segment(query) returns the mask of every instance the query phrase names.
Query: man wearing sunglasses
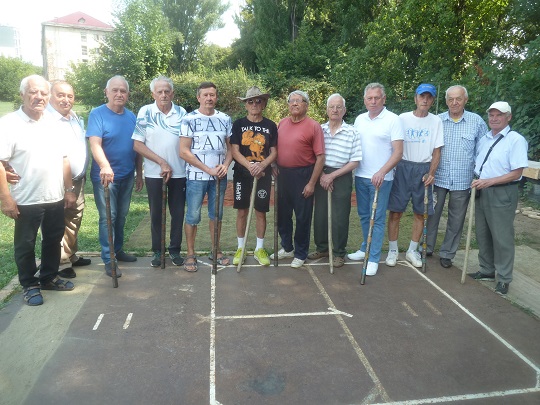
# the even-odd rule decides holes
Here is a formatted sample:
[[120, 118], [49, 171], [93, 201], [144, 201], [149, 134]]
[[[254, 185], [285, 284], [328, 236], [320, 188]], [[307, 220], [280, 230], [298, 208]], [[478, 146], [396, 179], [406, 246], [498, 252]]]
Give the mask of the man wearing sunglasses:
[[238, 243], [238, 249], [233, 260], [233, 265], [238, 265], [242, 256], [242, 252], [252, 189], [253, 185], [253, 179], [257, 178], [257, 189], [254, 202], [254, 207], [256, 214], [256, 245], [254, 256], [258, 263], [264, 266], [270, 265], [270, 261], [264, 246], [264, 240], [266, 228], [266, 214], [269, 210], [272, 175], [271, 165], [277, 158], [277, 127], [275, 123], [262, 115], [270, 95], [266, 93], [262, 93], [258, 87], [252, 86], [246, 93], [245, 98], [237, 97], [245, 103], [247, 116], [237, 120], [233, 123], [231, 140], [232, 154], [235, 161], [233, 181], [234, 187], [234, 208], [238, 210], [236, 224]]

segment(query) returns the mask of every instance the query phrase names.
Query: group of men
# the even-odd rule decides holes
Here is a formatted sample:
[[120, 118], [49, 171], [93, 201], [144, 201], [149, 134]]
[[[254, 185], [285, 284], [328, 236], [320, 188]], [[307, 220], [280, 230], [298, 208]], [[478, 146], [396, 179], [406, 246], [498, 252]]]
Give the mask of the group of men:
[[[218, 247], [228, 166], [235, 160], [233, 182], [238, 248], [232, 264], [245, 260], [245, 232], [253, 185], [255, 181], [256, 243], [254, 258], [266, 267], [272, 258], [292, 258], [291, 267], [300, 268], [306, 261], [329, 256], [328, 217], [332, 216], [334, 268], [345, 264], [353, 179], [363, 239], [359, 250], [348, 255], [349, 260], [365, 260], [370, 226], [372, 231], [366, 275], [376, 275], [381, 257], [388, 209], [388, 254], [385, 261], [388, 266], [397, 265], [400, 218], [411, 200], [414, 214], [411, 240], [405, 257], [414, 267], [421, 267], [419, 244], [423, 229], [424, 195], [428, 192], [427, 256], [434, 253], [440, 219], [448, 194], [448, 220], [444, 240], [439, 250], [441, 267], [449, 268], [458, 248], [472, 187], [477, 191], [476, 223], [480, 268], [474, 279], [498, 279], [496, 291], [505, 295], [512, 278], [514, 252], [513, 223], [518, 196], [517, 182], [527, 161], [527, 141], [509, 127], [511, 109], [507, 102], [496, 102], [487, 109], [490, 132], [481, 117], [464, 109], [469, 97], [464, 86], [452, 86], [445, 92], [448, 111], [437, 116], [429, 112], [437, 95], [435, 86], [421, 83], [414, 95], [416, 109], [398, 116], [385, 108], [386, 96], [383, 84], [369, 83], [364, 90], [365, 111], [350, 126], [343, 119], [346, 112], [345, 99], [336, 92], [327, 99], [328, 122], [321, 125], [308, 116], [309, 95], [297, 89], [288, 95], [289, 115], [277, 124], [262, 115], [270, 95], [253, 86], [239, 100], [245, 104], [246, 116], [235, 121], [217, 109], [218, 89], [212, 82], [202, 82], [196, 91], [199, 108], [189, 113], [174, 102], [174, 85], [170, 78], [160, 75], [149, 84], [154, 103], [142, 107], [136, 117], [127, 107], [129, 85], [123, 76], [113, 76], [105, 86], [106, 103], [90, 111], [86, 133], [82, 121], [73, 110], [74, 90], [67, 82], [48, 83], [42, 76], [32, 75], [21, 81], [22, 108], [0, 119], [0, 196], [3, 214], [15, 219], [14, 254], [26, 304], [42, 305], [41, 290], [70, 291], [75, 285], [59, 277], [75, 278], [73, 267], [90, 264], [90, 260], [77, 256], [77, 236], [84, 209], [84, 187], [87, 162], [86, 136], [93, 156], [90, 174], [99, 216], [99, 241], [106, 274], [112, 276], [112, 260], [130, 262], [138, 260], [123, 251], [124, 229], [134, 185], [137, 191], [143, 189], [143, 163], [150, 211], [153, 258], [150, 266], [161, 266], [162, 189], [166, 185], [171, 222], [168, 251], [172, 263], [190, 272], [197, 271], [195, 239], [205, 196], [207, 197], [210, 235], [220, 266], [231, 263]], [[272, 176], [278, 178], [278, 227], [282, 248], [269, 257], [264, 247], [266, 214], [269, 210]], [[42, 235], [41, 264], [36, 267], [35, 246], [38, 229]], [[182, 223], [186, 238], [187, 256], [181, 257]], [[111, 220], [114, 255], [110, 251], [107, 221]], [[316, 251], [309, 253], [312, 217]], [[328, 193], [331, 192], [332, 212], [328, 214]], [[61, 262], [72, 264], [59, 271]]]

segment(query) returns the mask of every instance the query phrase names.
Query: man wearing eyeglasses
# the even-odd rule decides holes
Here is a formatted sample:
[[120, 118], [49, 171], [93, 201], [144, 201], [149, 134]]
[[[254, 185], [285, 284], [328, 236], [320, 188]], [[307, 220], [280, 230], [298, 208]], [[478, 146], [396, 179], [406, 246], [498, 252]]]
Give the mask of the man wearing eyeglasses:
[[355, 127], [344, 122], [343, 118], [346, 112], [345, 99], [338, 93], [331, 95], [327, 101], [327, 114], [330, 120], [322, 125], [325, 144], [325, 167], [315, 190], [314, 235], [316, 250], [308, 255], [308, 259], [312, 260], [329, 256], [328, 227], [328, 192], [332, 191], [332, 208], [331, 212], [332, 218], [333, 252], [333, 266], [337, 268], [343, 266], [348, 238], [349, 221], [351, 206], [352, 172], [358, 165], [362, 157], [360, 136]]
[[363, 236], [363, 241], [359, 250], [347, 256], [351, 260], [364, 260], [370, 224], [370, 216], [376, 190], [378, 189], [378, 199], [374, 221], [370, 253], [366, 270], [366, 275], [373, 276], [377, 273], [385, 231], [386, 213], [391, 188], [393, 180], [393, 169], [402, 158], [404, 137], [401, 122], [396, 114], [387, 110], [385, 106], [386, 96], [384, 86], [379, 83], [369, 83], [364, 90], [364, 101], [367, 111], [356, 118], [354, 125], [360, 134], [363, 153], [363, 158], [355, 172], [355, 184], [357, 203], [357, 208], [361, 224]]
[[[279, 172], [278, 177], [278, 228], [281, 239], [281, 249], [270, 256], [272, 260], [277, 253], [278, 259], [287, 258], [293, 258], [291, 268], [301, 268], [307, 258], [310, 241], [310, 233], [315, 186], [319, 179], [325, 162], [324, 153], [324, 136], [320, 124], [316, 121], [307, 116], [309, 101], [308, 93], [298, 90], [289, 93], [288, 102], [290, 116], [282, 119], [278, 125], [278, 152], [277, 163]], [[294, 212], [296, 223], [293, 245], [293, 227], [292, 216]]]
[[262, 93], [258, 87], [252, 86], [246, 93], [245, 98], [237, 97], [246, 104], [247, 116], [239, 119], [233, 123], [231, 140], [232, 154], [235, 161], [233, 178], [234, 190], [234, 207], [237, 211], [236, 225], [238, 242], [238, 248], [233, 260], [234, 266], [239, 264], [243, 246], [253, 182], [254, 177], [258, 179], [254, 205], [256, 216], [256, 245], [254, 256], [258, 263], [264, 266], [270, 265], [270, 261], [264, 246], [264, 240], [266, 228], [266, 214], [269, 210], [272, 175], [271, 165], [277, 157], [277, 127], [275, 123], [262, 115], [270, 95], [266, 93]]

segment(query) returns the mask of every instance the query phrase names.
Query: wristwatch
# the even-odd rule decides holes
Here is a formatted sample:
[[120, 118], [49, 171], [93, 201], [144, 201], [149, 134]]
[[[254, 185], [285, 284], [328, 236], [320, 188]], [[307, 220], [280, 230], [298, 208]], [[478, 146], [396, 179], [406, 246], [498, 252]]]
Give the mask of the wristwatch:
[[75, 186], [70, 186], [72, 187], [66, 188], [64, 189], [65, 193], [75, 193]]

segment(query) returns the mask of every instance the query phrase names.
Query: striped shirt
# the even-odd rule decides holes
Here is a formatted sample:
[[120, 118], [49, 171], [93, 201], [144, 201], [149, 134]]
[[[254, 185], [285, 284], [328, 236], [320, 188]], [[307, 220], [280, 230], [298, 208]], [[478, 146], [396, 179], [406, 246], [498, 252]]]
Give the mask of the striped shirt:
[[352, 161], [362, 161], [362, 152], [360, 136], [355, 127], [344, 122], [336, 132], [333, 137], [330, 132], [329, 122], [328, 122], [321, 125], [324, 134], [325, 148], [325, 165], [329, 167], [338, 169]]
[[441, 155], [440, 162], [435, 175], [435, 185], [452, 191], [469, 189], [474, 176], [474, 166], [478, 140], [489, 130], [483, 119], [477, 114], [465, 111], [458, 122], [454, 122], [450, 117], [448, 111], [438, 115], [443, 123], [444, 146], [441, 150]]

